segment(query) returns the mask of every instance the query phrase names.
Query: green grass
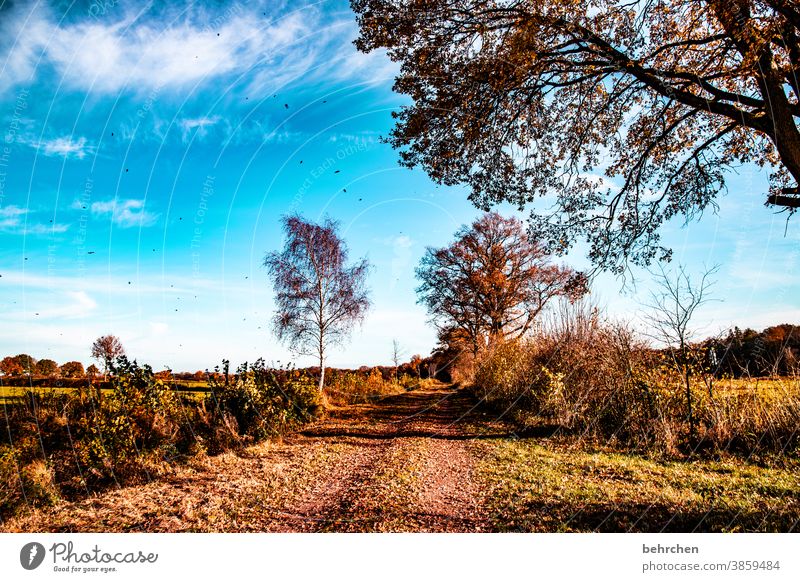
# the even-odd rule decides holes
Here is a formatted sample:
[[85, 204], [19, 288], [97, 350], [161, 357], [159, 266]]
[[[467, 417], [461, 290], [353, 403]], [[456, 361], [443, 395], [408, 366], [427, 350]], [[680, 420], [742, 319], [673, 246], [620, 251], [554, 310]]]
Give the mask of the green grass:
[[631, 454], [579, 449], [547, 441], [510, 440], [479, 443], [475, 446], [485, 447], [477, 472], [497, 529], [504, 531], [791, 531], [800, 528], [800, 464], [795, 461], [784, 461], [788, 466], [763, 467], [740, 459], [680, 461], [662, 461]]

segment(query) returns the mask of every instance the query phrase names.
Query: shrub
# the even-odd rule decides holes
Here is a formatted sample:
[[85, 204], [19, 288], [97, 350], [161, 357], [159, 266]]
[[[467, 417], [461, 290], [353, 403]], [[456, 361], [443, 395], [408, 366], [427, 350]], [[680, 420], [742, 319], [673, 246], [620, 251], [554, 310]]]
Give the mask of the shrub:
[[210, 393], [205, 404], [206, 409], [212, 411], [210, 418], [213, 424], [219, 424], [235, 434], [242, 442], [257, 441], [279, 434], [301, 423], [312, 419], [318, 412], [321, 404], [315, 382], [310, 376], [293, 369], [276, 372], [266, 367], [262, 359], [251, 365], [243, 364], [231, 379], [225, 366], [224, 382], [212, 377], [209, 382]]
[[570, 430], [640, 444], [653, 440], [653, 427], [651, 421], [656, 415], [657, 396], [652, 388], [653, 379], [643, 358], [644, 352], [627, 326], [602, 321], [596, 309], [581, 301], [575, 304], [565, 303], [545, 321], [536, 335], [530, 338], [496, 346], [480, 358], [476, 374], [476, 383], [480, 387], [480, 395], [489, 402], [494, 402], [513, 412], [525, 411], [537, 414]]
[[489, 404], [509, 409], [542, 411], [544, 399], [551, 397], [561, 392], [560, 387], [550, 385], [553, 381], [558, 382], [559, 378], [555, 376], [542, 364], [537, 356], [536, 344], [529, 340], [517, 340], [498, 344], [487, 351], [480, 360], [474, 375], [474, 382], [481, 399]]
[[667, 354], [651, 349], [626, 325], [605, 320], [597, 309], [582, 302], [574, 304], [562, 303], [530, 338], [493, 346], [479, 357], [474, 378], [474, 389], [477, 395], [503, 413], [522, 421], [555, 423], [567, 430], [628, 448], [656, 450], [671, 454], [694, 452], [703, 449], [746, 453], [795, 451], [798, 445], [797, 427], [800, 423], [800, 386], [796, 380], [784, 382], [783, 389], [723, 391], [711, 389], [710, 377], [698, 376], [692, 390], [696, 418], [700, 429], [696, 436], [690, 434], [683, 380], [669, 363]]
[[72, 391], [49, 392], [27, 391], [18, 399], [6, 404], [4, 440], [0, 442], [0, 515], [11, 514], [25, 504], [38, 505], [50, 503], [59, 496], [73, 498], [113, 483], [135, 483], [168, 470], [170, 465], [191, 455], [207, 452], [216, 453], [276, 435], [312, 418], [318, 413], [319, 399], [313, 379], [295, 370], [269, 370], [260, 359], [253, 366], [243, 365], [235, 375], [221, 374], [209, 374], [209, 392], [207, 397], [178, 393], [149, 368], [121, 357], [114, 363], [108, 392], [96, 386], [82, 385]]

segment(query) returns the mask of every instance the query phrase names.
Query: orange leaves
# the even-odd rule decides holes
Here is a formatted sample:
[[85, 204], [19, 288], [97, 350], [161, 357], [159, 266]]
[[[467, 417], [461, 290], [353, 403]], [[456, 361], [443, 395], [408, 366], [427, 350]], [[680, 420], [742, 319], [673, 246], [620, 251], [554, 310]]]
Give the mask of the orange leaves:
[[531, 239], [520, 221], [514, 218], [505, 218], [496, 213], [487, 213], [468, 227], [464, 227], [456, 233], [456, 240], [448, 247], [429, 250], [416, 273], [422, 282], [417, 291], [433, 318], [442, 328], [459, 330], [476, 346], [484, 337], [515, 337], [525, 333], [538, 313], [552, 297], [577, 293], [578, 288], [571, 283], [576, 275], [571, 269], [554, 265], [538, 241]]

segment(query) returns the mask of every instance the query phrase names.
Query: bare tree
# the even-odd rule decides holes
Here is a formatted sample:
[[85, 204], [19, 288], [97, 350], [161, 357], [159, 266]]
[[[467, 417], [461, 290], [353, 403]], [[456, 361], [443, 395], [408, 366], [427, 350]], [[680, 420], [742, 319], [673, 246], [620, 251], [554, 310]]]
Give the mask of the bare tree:
[[464, 226], [457, 232], [455, 241], [449, 246], [438, 249], [428, 248], [416, 273], [422, 282], [417, 292], [439, 330], [457, 329], [470, 340], [474, 353], [491, 338], [507, 339], [520, 336], [527, 332], [536, 317], [550, 299], [560, 295], [578, 296], [585, 292], [585, 281], [582, 276], [571, 269], [553, 264], [543, 246], [526, 232], [521, 222], [515, 218], [505, 218], [496, 213], [486, 213], [469, 227]]
[[110, 334], [96, 339], [92, 345], [91, 350], [91, 357], [103, 365], [104, 373], [104, 377], [108, 374], [115, 359], [125, 355], [125, 351], [118, 337]]
[[402, 362], [404, 355], [404, 351], [397, 339], [392, 339], [392, 355], [391, 359], [394, 364], [395, 381], [398, 382], [398, 370], [399, 366]]
[[320, 225], [308, 221], [296, 214], [282, 218], [286, 239], [282, 252], [267, 253], [264, 263], [268, 269], [275, 289], [277, 308], [274, 318], [274, 327], [277, 337], [300, 354], [317, 356], [320, 368], [319, 391], [324, 387], [326, 353], [330, 347], [345, 340], [354, 326], [362, 322], [370, 306], [366, 280], [370, 267], [367, 259], [363, 258], [351, 266], [347, 266], [348, 249], [337, 233], [338, 223], [328, 218]]
[[649, 335], [665, 344], [669, 350], [673, 366], [681, 375], [684, 385], [691, 436], [695, 431], [691, 379], [696, 358], [691, 343], [697, 331], [692, 326], [692, 319], [698, 308], [710, 301], [709, 292], [714, 283], [711, 278], [718, 270], [717, 266], [703, 272], [698, 283], [694, 283], [683, 267], [679, 266], [673, 274], [667, 272], [662, 266], [658, 272], [654, 273], [656, 288], [651, 294], [651, 301], [645, 305], [650, 311], [643, 316], [652, 329]]

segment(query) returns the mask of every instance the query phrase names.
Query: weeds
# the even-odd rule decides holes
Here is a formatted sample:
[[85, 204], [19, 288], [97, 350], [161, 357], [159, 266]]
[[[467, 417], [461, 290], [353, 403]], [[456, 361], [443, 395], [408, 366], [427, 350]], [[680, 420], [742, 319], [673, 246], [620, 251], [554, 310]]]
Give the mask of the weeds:
[[41, 393], [27, 390], [18, 401], [5, 404], [5, 438], [0, 444], [0, 516], [11, 515], [22, 507], [45, 505], [62, 496], [71, 498], [112, 485], [130, 484], [149, 480], [170, 469], [171, 465], [198, 454], [215, 454], [275, 436], [315, 417], [320, 406], [313, 379], [296, 370], [271, 370], [260, 360], [251, 365], [245, 364], [229, 376], [226, 361], [224, 380], [217, 374], [209, 374], [209, 393], [202, 399], [180, 394], [171, 388], [167, 380], [157, 377], [149, 366], [141, 366], [122, 357], [111, 367], [111, 391], [101, 391], [89, 386], [70, 392]]
[[[530, 338], [494, 345], [478, 357], [473, 383], [476, 394], [504, 415], [528, 422], [554, 423], [590, 439], [601, 439], [629, 449], [656, 451], [672, 455], [701, 452], [730, 452], [745, 455], [797, 452], [800, 421], [800, 384], [795, 378], [773, 382], [773, 390], [757, 390], [757, 382], [737, 381], [738, 389], [725, 389], [725, 382], [717, 382], [713, 391], [710, 379], [698, 364], [694, 381], [687, 387], [685, 375], [677, 372], [668, 355], [651, 349], [626, 325], [608, 321], [594, 308], [584, 303], [570, 304], [565, 303]], [[685, 397], [688, 388], [692, 398]], [[689, 402], [694, 410], [689, 414]]]

